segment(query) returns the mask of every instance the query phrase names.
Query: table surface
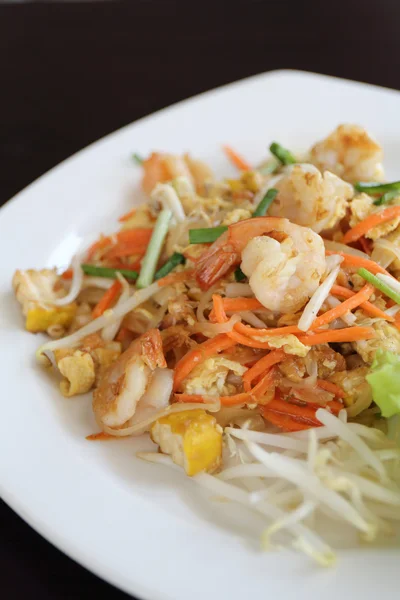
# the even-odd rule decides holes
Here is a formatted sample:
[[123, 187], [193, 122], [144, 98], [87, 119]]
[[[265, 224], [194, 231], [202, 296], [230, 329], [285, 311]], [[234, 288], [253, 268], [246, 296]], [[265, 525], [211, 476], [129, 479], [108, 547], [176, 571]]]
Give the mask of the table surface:
[[[130, 0], [122, 2], [0, 4], [0, 205], [40, 175], [76, 151], [115, 129], [184, 98], [243, 77], [273, 69], [290, 68], [319, 72], [400, 89], [400, 38], [398, 31], [400, 4], [397, 0], [380, 0], [380, 15], [375, 0], [348, 0], [329, 5], [318, 0], [231, 0], [231, 4], [210, 0], [195, 4], [182, 0]], [[0, 508], [0, 559], [4, 600], [25, 595], [48, 600], [91, 597], [100, 592], [107, 593], [110, 600], [129, 597], [105, 583], [62, 554], [31, 529], [2, 502]]]

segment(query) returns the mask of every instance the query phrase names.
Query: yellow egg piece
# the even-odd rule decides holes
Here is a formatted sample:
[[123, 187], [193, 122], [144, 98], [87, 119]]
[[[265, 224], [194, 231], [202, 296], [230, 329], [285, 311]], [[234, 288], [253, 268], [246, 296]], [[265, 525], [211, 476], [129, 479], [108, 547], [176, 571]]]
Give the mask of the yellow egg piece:
[[77, 308], [76, 304], [72, 304], [64, 306], [48, 308], [37, 306], [28, 310], [26, 317], [26, 321], [25, 326], [28, 331], [33, 332], [39, 332], [46, 331], [50, 326], [57, 325], [66, 326], [70, 325], [75, 314]]
[[159, 445], [162, 452], [171, 456], [173, 461], [184, 468], [187, 475], [192, 476], [202, 471], [213, 472], [220, 466], [222, 457], [222, 429], [217, 423], [215, 418], [202, 409], [178, 412], [158, 419], [152, 426], [151, 434], [153, 441]]

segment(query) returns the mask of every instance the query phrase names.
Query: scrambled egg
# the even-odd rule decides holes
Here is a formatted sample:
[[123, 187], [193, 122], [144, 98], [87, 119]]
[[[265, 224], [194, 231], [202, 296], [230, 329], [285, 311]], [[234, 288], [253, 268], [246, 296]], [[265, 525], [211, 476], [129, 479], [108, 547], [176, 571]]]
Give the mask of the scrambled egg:
[[[354, 348], [364, 361], [366, 364], [372, 364], [376, 351], [380, 349], [398, 354], [400, 354], [400, 331], [394, 326], [387, 322], [382, 320], [379, 320], [371, 324], [375, 331], [376, 337], [369, 340], [363, 340], [355, 342], [352, 344]], [[364, 324], [360, 320], [360, 325]]]
[[366, 380], [366, 376], [369, 372], [369, 367], [365, 366], [360, 367], [349, 371], [346, 370], [334, 373], [329, 379], [343, 389], [345, 396], [343, 400], [346, 407], [353, 406], [362, 395], [369, 394], [372, 402], [372, 393], [368, 383]]
[[309, 353], [310, 347], [303, 344], [295, 335], [290, 334], [285, 336], [269, 336], [271, 337], [266, 336], [269, 346], [273, 348], [283, 348], [286, 354], [289, 354], [297, 356], [304, 357]]
[[135, 210], [130, 217], [123, 221], [121, 228], [121, 230], [131, 229], [138, 228], [150, 228], [154, 226], [155, 219], [150, 210], [149, 206], [146, 204], [142, 204]]
[[246, 367], [237, 362], [226, 359], [220, 356], [216, 356], [207, 359], [194, 368], [184, 383], [184, 392], [190, 394], [198, 394], [212, 397], [219, 396], [229, 395], [237, 392], [234, 386], [225, 382], [230, 371], [236, 375], [241, 376], [247, 371]]
[[224, 219], [221, 224], [227, 226], [231, 225], [240, 221], [245, 220], [251, 218], [252, 214], [251, 210], [240, 208], [236, 208], [226, 214]]
[[60, 384], [60, 389], [62, 394], [67, 397], [87, 393], [95, 384], [99, 379], [105, 369], [115, 362], [121, 353], [121, 345], [117, 342], [110, 342], [106, 344], [97, 334], [83, 339], [79, 349], [67, 348], [62, 348], [54, 351], [54, 355], [57, 367], [64, 378]]
[[43, 269], [38, 271], [30, 269], [23, 271], [17, 270], [14, 275], [12, 282], [13, 287], [17, 300], [21, 304], [23, 314], [26, 318], [25, 326], [28, 331], [33, 332], [39, 332], [46, 331], [50, 326], [58, 325], [66, 327], [70, 325], [76, 312], [77, 307], [74, 303], [64, 306], [57, 307], [53, 305], [54, 300], [61, 298], [65, 295], [65, 291], [61, 285], [59, 277], [54, 269]]
[[208, 414], [203, 409], [178, 412], [158, 419], [152, 426], [151, 435], [153, 441], [159, 445], [162, 452], [169, 455], [176, 464], [184, 468], [187, 475], [192, 476], [202, 471], [213, 472], [220, 466], [222, 458], [222, 429], [217, 423], [215, 417]]
[[[364, 193], [359, 194], [352, 201], [350, 205], [351, 214], [350, 221], [350, 226], [353, 227], [368, 217], [369, 215], [380, 212], [386, 208], [385, 206], [375, 206], [373, 203], [373, 198]], [[370, 239], [375, 240], [384, 236], [385, 236], [396, 229], [400, 223], [400, 216], [383, 223], [369, 230], [365, 235]], [[400, 204], [400, 197], [399, 199], [390, 204]]]

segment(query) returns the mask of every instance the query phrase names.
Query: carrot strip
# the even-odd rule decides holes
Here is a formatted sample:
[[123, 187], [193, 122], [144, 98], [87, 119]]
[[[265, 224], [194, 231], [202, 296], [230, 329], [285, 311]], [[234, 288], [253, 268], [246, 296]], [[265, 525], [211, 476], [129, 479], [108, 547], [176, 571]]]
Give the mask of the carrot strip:
[[61, 274], [61, 278], [64, 280], [71, 280], [73, 277], [73, 271], [72, 269], [68, 269]]
[[366, 284], [361, 290], [337, 306], [326, 312], [315, 319], [312, 324], [311, 329], [314, 329], [327, 324], [331, 323], [331, 322], [357, 307], [370, 297], [374, 292], [374, 287], [370, 284]]
[[92, 441], [103, 441], [113, 439], [117, 439], [116, 437], [102, 431], [97, 433], [91, 434], [87, 436], [86, 437], [87, 440]]
[[383, 223], [400, 216], [400, 206], [391, 206], [382, 211], [368, 216], [368, 217], [346, 232], [343, 239], [343, 244], [348, 244], [357, 241], [360, 237], [364, 235], [373, 228]]
[[135, 214], [137, 210], [138, 209], [134, 208], [120, 217], [119, 217], [118, 221], [120, 222], [124, 222], [129, 220]]
[[298, 418], [311, 424], [314, 426], [320, 426], [321, 424], [315, 417], [316, 410], [309, 406], [300, 405], [288, 402], [281, 399], [278, 395], [266, 405], [267, 409], [274, 412], [290, 415], [292, 417]]
[[115, 280], [112, 286], [107, 290], [98, 303], [94, 308], [92, 314], [93, 319], [94, 319], [102, 315], [107, 309], [111, 307], [111, 306], [118, 296], [122, 290], [122, 286], [119, 280]]
[[88, 260], [92, 259], [98, 250], [103, 250], [109, 246], [113, 246], [117, 244], [124, 243], [128, 244], [134, 241], [145, 243], [145, 241], [149, 242], [153, 230], [150, 228], [138, 228], [136, 229], [131, 229], [123, 230], [111, 236], [103, 236], [91, 246], [88, 251], [87, 258]]
[[344, 259], [340, 266], [349, 266], [357, 268], [365, 268], [374, 274], [380, 273], [385, 274], [391, 276], [391, 274], [382, 267], [372, 260], [338, 251], [331, 251], [325, 250], [326, 255], [332, 255], [336, 254], [341, 256]]
[[362, 249], [366, 254], [370, 255], [371, 253], [372, 243], [371, 245], [371, 240], [370, 240], [364, 237], [366, 236], [361, 236], [358, 241]]
[[277, 349], [272, 351], [268, 354], [256, 362], [254, 366], [249, 369], [243, 376], [244, 387], [246, 391], [249, 391], [251, 382], [258, 376], [265, 371], [274, 365], [282, 361], [286, 356], [284, 350]]
[[262, 414], [263, 418], [267, 420], [274, 425], [280, 428], [284, 431], [290, 432], [294, 432], [304, 430], [314, 427], [308, 423], [297, 421], [290, 416], [286, 414], [276, 413], [268, 409], [268, 404], [267, 407], [262, 410]]
[[220, 334], [215, 337], [204, 342], [194, 349], [185, 354], [175, 366], [174, 375], [174, 392], [178, 389], [183, 380], [187, 377], [197, 364], [208, 357], [213, 355], [234, 345], [236, 342], [228, 337], [226, 334]]
[[236, 325], [235, 323], [234, 330], [227, 333], [228, 336], [237, 343], [241, 344], [247, 347], [255, 348], [260, 349], [270, 349], [268, 342], [262, 342], [257, 340], [253, 340], [252, 338], [241, 334], [236, 331]]
[[264, 396], [268, 389], [268, 388], [272, 386], [274, 382], [275, 371], [275, 367], [271, 367], [265, 374], [255, 387], [248, 392], [251, 399], [253, 400], [257, 400], [263, 396]]
[[[384, 319], [388, 321], [393, 322], [394, 318], [388, 315], [369, 301], [364, 301], [360, 306], [364, 311], [372, 316]], [[332, 286], [330, 293], [333, 295], [346, 298], [350, 298], [355, 295], [355, 292], [345, 287], [336, 284]]]
[[261, 308], [266, 310], [264, 306], [255, 298], [238, 297], [236, 298], [228, 298], [224, 297], [223, 300], [223, 307], [226, 312], [231, 311], [238, 312], [243, 311], [247, 311], [256, 310]]
[[223, 148], [230, 161], [240, 170], [247, 171], [251, 170], [251, 167], [247, 161], [228, 145], [224, 145]]
[[[233, 406], [237, 405], [244, 404], [249, 401], [249, 395], [246, 393], [240, 393], [230, 396], [225, 396], [217, 397], [220, 401], [222, 406]], [[179, 402], [192, 403], [205, 403], [209, 402], [218, 399], [214, 397], [208, 397], [201, 395], [196, 395], [181, 393], [175, 393], [175, 397]]]
[[349, 342], [374, 338], [375, 334], [374, 330], [370, 327], [361, 327], [355, 326], [342, 329], [332, 329], [324, 331], [319, 331], [299, 338], [299, 341], [306, 345], [316, 345], [328, 343]]
[[158, 286], [162, 287], [189, 280], [194, 274], [194, 269], [188, 269], [183, 271], [169, 274], [162, 278], [157, 281]]
[[[322, 389], [328, 392], [333, 394], [338, 398], [344, 398], [345, 396], [344, 390], [334, 383], [330, 381], [318, 379], [317, 382], [317, 386]], [[343, 408], [343, 405], [341, 405], [341, 408]]]
[[302, 333], [297, 326], [293, 325], [276, 328], [269, 328], [261, 329], [253, 328], [249, 326], [242, 323], [235, 323], [235, 329], [237, 332], [250, 337], [267, 336], [277, 336]]

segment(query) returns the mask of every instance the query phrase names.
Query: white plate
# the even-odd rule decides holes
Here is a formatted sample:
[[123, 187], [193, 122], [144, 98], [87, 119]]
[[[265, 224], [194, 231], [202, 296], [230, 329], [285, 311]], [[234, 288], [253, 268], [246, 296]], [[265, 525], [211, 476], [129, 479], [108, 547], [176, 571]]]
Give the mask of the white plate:
[[140, 171], [129, 158], [133, 150], [145, 155], [154, 148], [178, 152], [189, 150], [214, 165], [221, 175], [231, 171], [220, 149], [222, 143], [230, 143], [254, 163], [265, 155], [267, 145], [275, 139], [293, 149], [306, 148], [343, 121], [364, 124], [384, 144], [388, 177], [400, 175], [400, 96], [398, 92], [322, 76], [292, 71], [279, 71], [261, 75], [200, 96], [146, 118], [111, 135], [64, 162], [22, 192], [0, 212], [1, 300], [0, 322], [1, 350], [0, 375], [2, 384], [1, 405], [0, 466], [1, 493], [7, 503], [48, 540], [95, 573], [119, 587], [147, 600], [195, 600], [268, 596], [303, 600], [349, 598], [375, 599], [377, 593], [398, 594], [398, 549], [345, 549], [335, 570], [321, 570], [302, 556], [287, 552], [265, 554], [240, 538], [240, 519], [233, 534], [227, 518], [220, 524], [215, 517], [215, 508], [203, 498], [195, 484], [179, 473], [139, 461], [134, 455], [137, 448], [149, 447], [150, 442], [126, 440], [106, 443], [88, 443], [84, 436], [96, 430], [88, 396], [64, 400], [58, 392], [55, 381], [35, 364], [34, 352], [41, 339], [24, 332], [20, 314], [9, 287], [14, 269], [67, 264], [82, 235], [116, 227], [115, 217], [129, 208], [137, 200]]

